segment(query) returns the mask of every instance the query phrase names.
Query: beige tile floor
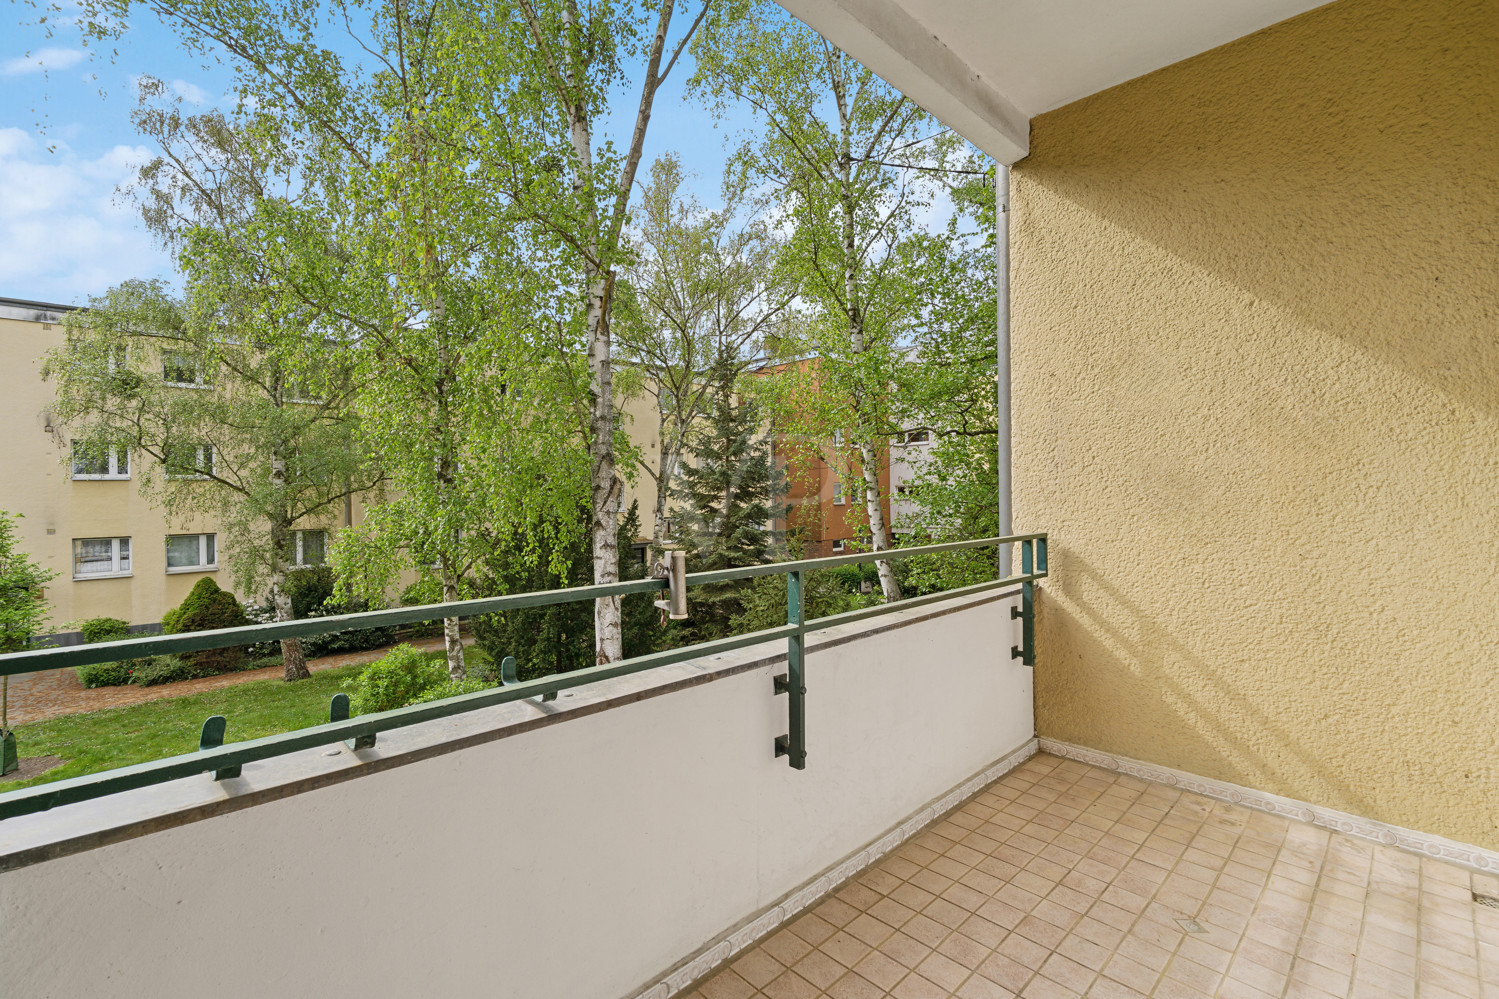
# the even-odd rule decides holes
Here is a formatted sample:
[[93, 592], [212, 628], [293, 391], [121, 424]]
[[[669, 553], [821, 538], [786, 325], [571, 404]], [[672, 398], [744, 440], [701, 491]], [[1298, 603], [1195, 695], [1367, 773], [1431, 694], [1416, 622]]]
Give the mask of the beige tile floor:
[[[1048, 755], [1039, 754], [688, 992], [691, 999], [814, 999], [1064, 997], [1388, 997], [1499, 999], [1499, 909], [1476, 904], [1472, 894], [1499, 895], [1499, 880], [1336, 833]], [[1194, 919], [1203, 932], [1184, 931], [1181, 919]]]

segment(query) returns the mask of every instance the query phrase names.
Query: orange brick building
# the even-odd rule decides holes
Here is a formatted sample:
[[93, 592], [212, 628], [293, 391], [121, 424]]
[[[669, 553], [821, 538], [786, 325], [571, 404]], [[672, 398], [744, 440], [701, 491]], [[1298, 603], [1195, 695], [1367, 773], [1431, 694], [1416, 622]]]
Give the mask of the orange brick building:
[[[839, 432], [823, 438], [804, 438], [776, 430], [772, 436], [772, 463], [785, 476], [787, 491], [781, 503], [789, 507], [789, 517], [777, 517], [773, 528], [779, 532], [800, 531], [804, 546], [804, 558], [822, 557], [853, 550], [854, 539], [869, 532], [869, 522], [862, 494], [863, 468]], [[889, 450], [878, 449], [878, 478], [887, 533], [891, 520]], [[816, 359], [804, 359], [786, 364], [768, 365], [752, 372], [756, 377], [771, 377], [794, 366], [805, 372]]]

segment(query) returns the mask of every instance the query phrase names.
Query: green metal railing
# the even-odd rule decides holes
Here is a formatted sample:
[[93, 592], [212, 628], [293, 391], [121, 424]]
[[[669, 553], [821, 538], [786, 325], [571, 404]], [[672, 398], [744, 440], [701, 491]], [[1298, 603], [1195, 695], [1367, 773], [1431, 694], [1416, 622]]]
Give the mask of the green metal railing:
[[[788, 694], [788, 732], [776, 740], [775, 751], [797, 770], [806, 768], [804, 640], [808, 630], [826, 628], [935, 602], [1020, 584], [1022, 605], [1012, 613], [1022, 619], [1022, 646], [1012, 648], [1012, 657], [1034, 665], [1034, 582], [1047, 575], [1046, 533], [981, 539], [686, 574], [686, 586], [782, 574], [787, 575], [787, 625], [521, 682], [510, 671], [502, 686], [432, 702], [349, 718], [347, 697], [335, 696], [327, 724], [243, 742], [224, 744], [225, 722], [219, 715], [207, 721], [197, 752], [0, 794], [0, 819], [42, 811], [58, 806], [212, 771], [218, 780], [238, 776], [244, 764], [343, 741], [355, 749], [372, 747], [380, 733], [499, 704], [536, 697], [550, 698], [563, 690], [783, 638], [787, 639], [787, 674], [776, 679], [775, 694]], [[163, 654], [188, 652], [367, 628], [415, 623], [669, 589], [667, 578], [639, 580], [172, 635], [153, 636], [79, 646], [44, 648], [0, 655], [0, 675], [13, 675]], [[813, 570], [1014, 543], [1021, 545], [1022, 571], [1019, 575], [810, 620], [805, 619], [805, 573]]]

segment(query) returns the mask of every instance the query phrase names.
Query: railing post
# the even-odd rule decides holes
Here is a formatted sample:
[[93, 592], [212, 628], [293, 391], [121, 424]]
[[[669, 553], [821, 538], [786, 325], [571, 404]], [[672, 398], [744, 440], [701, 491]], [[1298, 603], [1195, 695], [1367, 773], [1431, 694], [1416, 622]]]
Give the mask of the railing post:
[[776, 756], [788, 756], [790, 767], [800, 770], [806, 767], [805, 720], [804, 700], [806, 691], [804, 669], [805, 613], [802, 570], [794, 570], [787, 573], [787, 623], [798, 627], [795, 634], [788, 636], [787, 671], [784, 687], [778, 684], [778, 694], [783, 689], [788, 694], [789, 734], [776, 738], [775, 749]]
[[[206, 720], [201, 731], [199, 751], [220, 748], [223, 744], [227, 729], [227, 721], [224, 715], [215, 715]], [[217, 769], [213, 773], [213, 779], [217, 781], [240, 777], [242, 773], [242, 765], [233, 765]]]
[[[1012, 608], [1012, 619], [1018, 617], [1022, 623], [1022, 645], [1011, 647], [1011, 658], [1021, 658], [1023, 665], [1034, 667], [1034, 582], [1027, 578], [1022, 584], [1021, 608]], [[1030, 576], [1034, 570], [1036, 547], [1036, 541], [1024, 540], [1021, 544], [1021, 568], [1023, 576]], [[1043, 567], [1045, 562], [1045, 542], [1041, 539], [1039, 549]]]

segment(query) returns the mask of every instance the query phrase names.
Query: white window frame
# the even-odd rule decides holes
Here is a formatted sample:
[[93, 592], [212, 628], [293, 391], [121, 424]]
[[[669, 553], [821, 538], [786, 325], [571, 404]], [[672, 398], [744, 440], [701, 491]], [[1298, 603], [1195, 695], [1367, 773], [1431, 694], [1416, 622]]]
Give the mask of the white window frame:
[[171, 574], [217, 571], [219, 567], [217, 563], [218, 546], [215, 533], [199, 533], [195, 534], [167, 535], [164, 544], [169, 548], [172, 538], [196, 538], [198, 542], [198, 563], [185, 566], [170, 566], [170, 555], [167, 556], [168, 562], [165, 572]]
[[301, 379], [290, 379], [282, 383], [282, 402], [297, 405], [323, 405], [327, 400], [316, 396], [306, 391], [306, 386]]
[[[206, 378], [206, 367], [202, 357], [189, 351], [171, 350], [162, 350], [162, 375], [164, 384], [170, 387], [194, 389], [212, 389], [214, 384]], [[189, 382], [171, 380], [169, 376], [168, 367], [172, 360], [176, 361], [175, 367], [180, 369], [191, 367], [195, 375], [194, 380]]]
[[[73, 580], [80, 581], [97, 579], [129, 577], [133, 575], [131, 537], [116, 537], [114, 538], [74, 538], [72, 544]], [[106, 541], [111, 542], [111, 570], [104, 572], [79, 573], [79, 546], [81, 542]]]
[[904, 442], [906, 446], [924, 446], [931, 443], [931, 433], [927, 430], [915, 430], [907, 432]]
[[846, 541], [842, 539], [834, 539], [831, 543], [831, 550], [836, 553], [846, 551]]
[[[112, 445], [107, 448], [107, 472], [101, 474], [81, 473], [77, 471], [79, 457], [78, 450], [80, 442], [75, 440], [71, 442], [71, 478], [76, 481], [126, 480], [131, 478], [129, 464], [129, 452], [126, 448]], [[123, 471], [119, 468], [123, 464]]]
[[195, 458], [194, 467], [207, 469], [207, 473], [199, 472], [188, 474], [177, 474], [170, 472], [167, 462], [163, 462], [163, 474], [166, 479], [179, 481], [188, 480], [207, 480], [212, 476], [215, 466], [216, 456], [214, 446], [210, 444], [193, 445]]
[[832, 501], [834, 505], [846, 505], [847, 501], [847, 495], [844, 486], [844, 481], [842, 475], [835, 475], [834, 489]]
[[[317, 529], [306, 529], [293, 531], [294, 547], [294, 564], [290, 567], [299, 569], [316, 568], [327, 564], [328, 533], [326, 529], [319, 528]], [[323, 534], [323, 561], [315, 564], [310, 564], [305, 561], [305, 551], [304, 540], [306, 535], [312, 533]]]

